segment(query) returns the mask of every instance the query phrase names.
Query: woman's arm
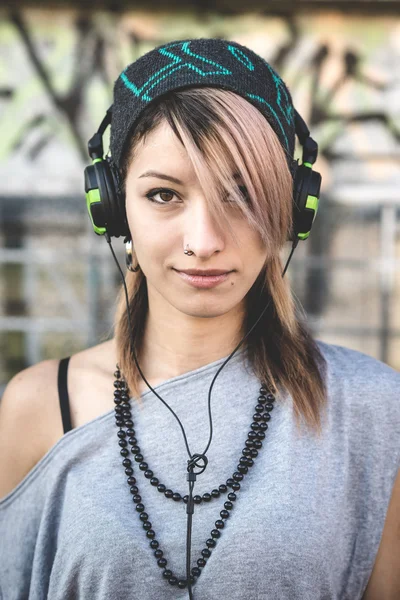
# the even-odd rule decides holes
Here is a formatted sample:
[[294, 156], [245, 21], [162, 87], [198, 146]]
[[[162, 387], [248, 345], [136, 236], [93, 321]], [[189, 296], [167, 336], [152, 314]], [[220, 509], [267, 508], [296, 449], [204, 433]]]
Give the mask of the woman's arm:
[[386, 518], [381, 541], [371, 576], [364, 594], [362, 600], [400, 600], [400, 472], [399, 470], [394, 486]]

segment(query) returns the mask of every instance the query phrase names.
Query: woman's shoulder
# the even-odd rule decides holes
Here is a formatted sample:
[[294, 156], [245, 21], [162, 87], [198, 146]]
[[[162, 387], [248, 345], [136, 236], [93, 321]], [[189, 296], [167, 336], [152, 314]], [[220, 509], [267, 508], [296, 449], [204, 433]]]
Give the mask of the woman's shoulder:
[[378, 359], [360, 351], [343, 346], [324, 342], [320, 340], [316, 341], [328, 365], [328, 370], [333, 378], [337, 377], [344, 378], [348, 381], [361, 382], [367, 385], [370, 381], [373, 385], [378, 380], [389, 386], [397, 386], [397, 391], [399, 390], [400, 380], [400, 373], [392, 367]]
[[331, 400], [330, 404], [333, 411], [337, 412], [341, 419], [350, 418], [361, 425], [367, 423], [370, 419], [382, 426], [387, 425], [389, 431], [400, 432], [400, 373], [389, 365], [360, 351], [337, 345], [318, 341], [318, 344], [327, 363], [327, 377], [328, 393]]
[[[0, 481], [0, 498], [10, 492], [27, 474], [35, 465], [64, 435], [58, 391], [58, 381], [59, 359], [51, 359], [42, 361], [19, 372], [9, 381], [0, 403], [0, 454], [2, 458], [2, 465]], [[113, 379], [112, 375], [115, 365], [114, 344], [112, 339], [70, 356], [67, 381], [72, 427], [78, 427], [112, 408], [113, 390]]]

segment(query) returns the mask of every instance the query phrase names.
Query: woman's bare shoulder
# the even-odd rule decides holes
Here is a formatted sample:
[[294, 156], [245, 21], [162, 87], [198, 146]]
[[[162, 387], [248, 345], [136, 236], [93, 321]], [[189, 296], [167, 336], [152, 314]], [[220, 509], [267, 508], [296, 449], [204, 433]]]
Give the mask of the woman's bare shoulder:
[[[19, 372], [8, 383], [0, 403], [0, 453], [2, 460], [0, 483], [0, 498], [10, 492], [46, 453], [64, 434], [60, 409], [57, 380], [58, 376], [59, 359], [50, 359], [42, 361]], [[73, 429], [113, 407], [113, 372], [115, 368], [114, 342], [111, 340], [71, 355], [67, 381], [72, 424]]]

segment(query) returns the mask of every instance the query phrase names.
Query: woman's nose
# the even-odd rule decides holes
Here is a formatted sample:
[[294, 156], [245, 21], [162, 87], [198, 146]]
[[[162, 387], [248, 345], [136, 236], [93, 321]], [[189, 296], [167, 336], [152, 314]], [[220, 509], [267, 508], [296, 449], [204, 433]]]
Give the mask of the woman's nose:
[[184, 237], [184, 246], [189, 245], [189, 249], [193, 251], [198, 258], [208, 258], [216, 252], [221, 252], [224, 248], [225, 244], [223, 230], [212, 213], [205, 199], [200, 199], [192, 202], [186, 214]]

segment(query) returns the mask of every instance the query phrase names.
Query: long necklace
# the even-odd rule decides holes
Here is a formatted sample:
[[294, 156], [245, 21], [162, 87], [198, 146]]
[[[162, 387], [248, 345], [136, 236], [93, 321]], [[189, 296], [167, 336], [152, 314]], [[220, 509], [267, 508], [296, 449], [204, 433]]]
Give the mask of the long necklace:
[[[148, 515], [145, 511], [134, 474], [132, 461], [129, 457], [128, 443], [130, 446], [134, 461], [139, 464], [139, 469], [155, 488], [168, 499], [187, 504], [188, 500], [188, 495], [183, 496], [179, 493], [167, 488], [165, 484], [159, 482], [145, 460], [136, 439], [129, 398], [129, 390], [117, 363], [114, 375], [114, 397], [116, 424], [119, 429], [117, 434], [119, 439], [120, 453], [123, 458], [122, 464], [124, 468], [132, 499], [136, 506], [136, 510], [152, 549], [158, 566], [163, 569], [162, 576], [173, 586], [177, 585], [181, 589], [187, 587], [187, 580], [176, 577], [171, 570], [167, 568], [167, 561], [160, 546]], [[218, 498], [232, 489], [224, 504], [224, 509], [220, 511], [220, 519], [215, 521], [215, 528], [211, 530], [210, 537], [206, 542], [206, 546], [201, 552], [201, 556], [197, 561], [197, 565], [191, 569], [191, 585], [195, 583], [215, 547], [237, 498], [237, 493], [241, 487], [241, 482], [252, 466], [262, 445], [274, 405], [275, 397], [268, 389], [266, 385], [262, 383], [253, 418], [237, 468], [226, 482], [208, 493], [194, 496], [193, 500], [196, 505]]]

